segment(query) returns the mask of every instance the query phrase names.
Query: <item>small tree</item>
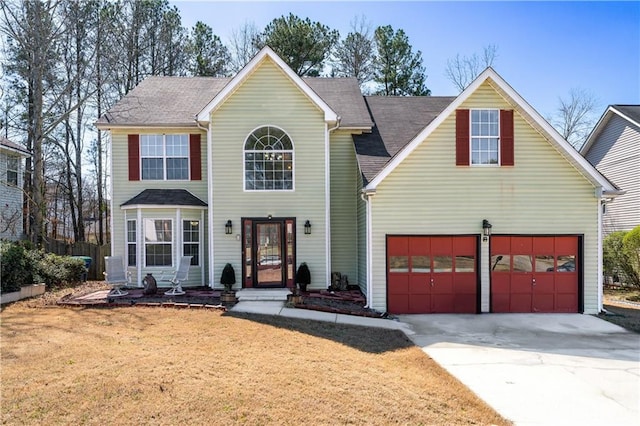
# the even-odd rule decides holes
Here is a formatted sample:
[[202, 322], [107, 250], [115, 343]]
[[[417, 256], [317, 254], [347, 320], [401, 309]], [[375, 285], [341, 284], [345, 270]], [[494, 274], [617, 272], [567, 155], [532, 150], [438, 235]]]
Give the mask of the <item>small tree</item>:
[[299, 265], [296, 275], [296, 282], [300, 288], [301, 291], [306, 291], [308, 286], [311, 282], [311, 278], [310, 271], [307, 264], [304, 262]]
[[610, 234], [603, 240], [603, 265], [605, 274], [609, 276], [618, 277], [618, 279], [628, 285], [640, 287], [640, 225], [631, 231], [618, 231]]
[[221, 277], [220, 283], [224, 285], [226, 291], [231, 291], [233, 286], [236, 282], [235, 276], [235, 272], [232, 265], [228, 263], [224, 266]]

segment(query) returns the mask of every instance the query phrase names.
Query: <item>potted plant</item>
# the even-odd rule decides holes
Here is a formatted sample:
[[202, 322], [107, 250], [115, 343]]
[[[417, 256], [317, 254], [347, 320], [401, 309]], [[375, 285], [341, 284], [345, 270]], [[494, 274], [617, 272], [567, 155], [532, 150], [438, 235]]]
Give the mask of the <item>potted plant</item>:
[[301, 292], [307, 292], [307, 287], [311, 281], [310, 271], [306, 262], [302, 262], [299, 267], [296, 274], [296, 282]]
[[225, 290], [221, 293], [221, 302], [236, 302], [235, 291], [233, 290], [233, 286], [236, 282], [235, 277], [235, 272], [232, 265], [228, 263], [224, 266], [221, 277], [220, 283], [224, 285]]

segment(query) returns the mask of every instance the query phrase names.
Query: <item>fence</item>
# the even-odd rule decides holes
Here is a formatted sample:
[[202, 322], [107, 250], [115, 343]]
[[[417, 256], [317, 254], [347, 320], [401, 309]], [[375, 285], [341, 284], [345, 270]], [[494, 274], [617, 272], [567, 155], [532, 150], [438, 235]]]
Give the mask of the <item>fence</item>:
[[103, 273], [105, 270], [104, 257], [110, 255], [111, 249], [110, 244], [106, 244], [101, 246], [92, 243], [84, 242], [67, 243], [66, 241], [54, 240], [47, 240], [45, 244], [45, 251], [60, 255], [83, 256], [91, 257], [92, 261], [88, 273], [88, 279], [93, 280], [101, 280], [104, 278]]

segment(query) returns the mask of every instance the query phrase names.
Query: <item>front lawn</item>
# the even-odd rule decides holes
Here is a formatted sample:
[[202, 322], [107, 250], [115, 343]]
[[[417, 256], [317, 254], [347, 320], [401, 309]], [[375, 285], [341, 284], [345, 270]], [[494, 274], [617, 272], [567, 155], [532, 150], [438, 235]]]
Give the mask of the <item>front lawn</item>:
[[3, 424], [164, 424], [168, 425], [221, 424], [509, 424], [413, 344], [401, 332], [265, 316], [235, 315], [207, 310], [129, 307], [115, 308], [67, 308], [47, 306], [33, 308], [21, 302], [1, 310], [1, 408]]

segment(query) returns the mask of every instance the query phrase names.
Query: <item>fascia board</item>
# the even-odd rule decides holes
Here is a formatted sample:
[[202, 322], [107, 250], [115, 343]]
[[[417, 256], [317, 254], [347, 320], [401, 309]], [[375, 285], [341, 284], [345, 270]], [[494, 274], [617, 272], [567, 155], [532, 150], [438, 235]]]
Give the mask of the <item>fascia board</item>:
[[448, 107], [395, 156], [387, 166], [366, 186], [370, 189], [374, 189], [444, 121], [454, 111], [476, 91], [480, 85], [489, 80], [502, 91], [521, 112], [527, 115], [562, 153], [571, 159], [571, 163], [578, 167], [597, 186], [601, 186], [603, 191], [614, 192], [618, 190], [562, 137], [556, 129], [552, 126], [511, 87], [499, 74], [489, 67], [478, 76]]
[[183, 205], [169, 204], [165, 205], [145, 204], [136, 204], [132, 205], [120, 206], [121, 210], [147, 209], [166, 209], [177, 208], [199, 210], [206, 210], [208, 206], [199, 206]]
[[323, 111], [325, 122], [334, 123], [338, 121], [338, 116], [336, 112], [332, 110], [326, 102], [321, 98], [269, 47], [265, 46], [236, 76], [231, 79], [228, 83], [196, 116], [197, 121], [202, 122], [208, 122], [211, 112], [218, 108], [242, 83], [248, 76], [254, 72], [262, 61], [267, 57], [274, 61], [279, 68], [302, 90], [305, 95]]
[[195, 121], [188, 123], [158, 123], [148, 124], [140, 123], [136, 124], [116, 125], [101, 123], [103, 124], [94, 124], [98, 129], [103, 131], [118, 130], [139, 129], [143, 129], [147, 128], [152, 129], [162, 128], [167, 129], [183, 130], [187, 130], [191, 131], [198, 128]]

